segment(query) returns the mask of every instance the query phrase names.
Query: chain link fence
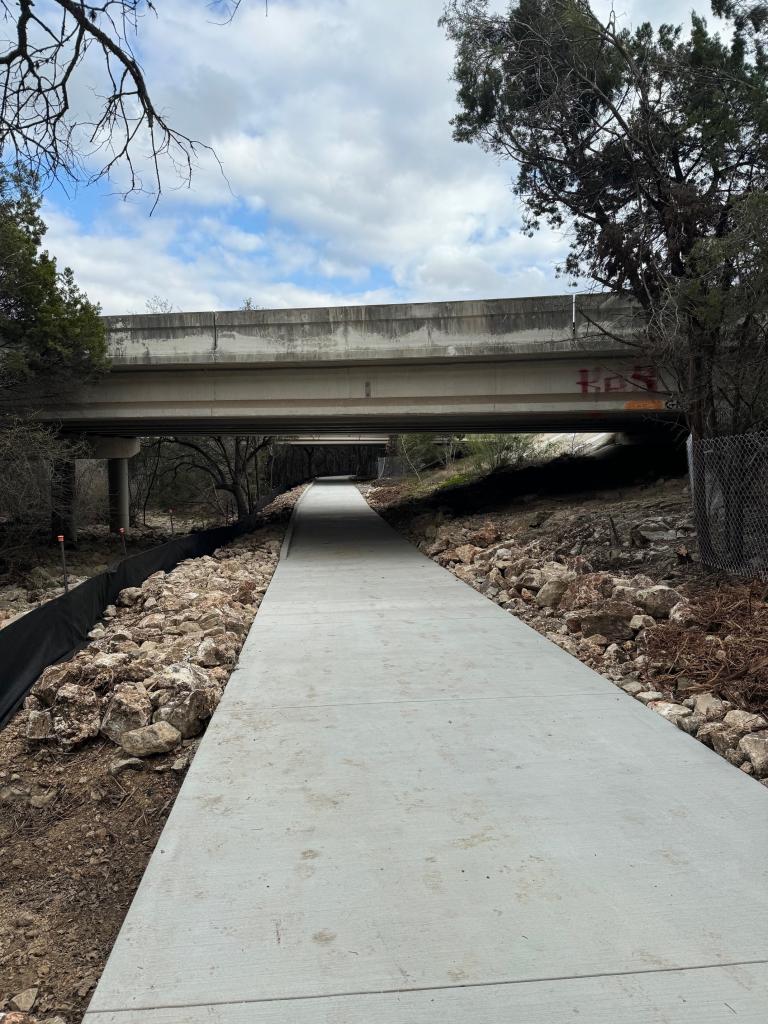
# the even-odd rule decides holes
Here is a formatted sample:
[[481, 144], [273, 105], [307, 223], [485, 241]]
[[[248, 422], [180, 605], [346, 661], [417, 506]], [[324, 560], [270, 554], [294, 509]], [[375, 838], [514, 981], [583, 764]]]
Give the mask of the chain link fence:
[[707, 565], [737, 575], [768, 580], [768, 431], [726, 436], [700, 440], [688, 439], [688, 454], [693, 505], [702, 562]]

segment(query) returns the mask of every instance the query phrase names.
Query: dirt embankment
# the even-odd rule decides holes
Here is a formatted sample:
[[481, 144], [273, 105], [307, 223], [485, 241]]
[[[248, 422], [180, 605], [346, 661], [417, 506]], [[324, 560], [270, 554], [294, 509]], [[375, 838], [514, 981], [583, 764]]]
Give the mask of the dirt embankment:
[[281, 497], [266, 511], [264, 528], [205, 558], [183, 562], [168, 574], [156, 573], [139, 588], [129, 588], [92, 632], [92, 644], [69, 662], [49, 668], [38, 680], [24, 708], [0, 736], [0, 996], [0, 1008], [9, 1011], [2, 1024], [52, 1021], [76, 1024], [82, 1016], [207, 723], [217, 705], [277, 563], [282, 536], [300, 488]]
[[628, 693], [716, 751], [741, 770], [768, 785], [768, 657], [765, 652], [768, 612], [766, 584], [713, 576], [700, 566], [686, 478], [612, 488], [579, 493], [573, 465], [569, 466], [570, 481], [547, 480], [546, 470], [537, 469], [538, 479], [548, 484], [541, 493], [526, 493], [517, 478], [505, 474], [456, 491], [436, 491], [413, 501], [407, 483], [393, 483], [368, 490], [368, 500], [385, 518], [427, 554], [464, 581], [623, 688]]

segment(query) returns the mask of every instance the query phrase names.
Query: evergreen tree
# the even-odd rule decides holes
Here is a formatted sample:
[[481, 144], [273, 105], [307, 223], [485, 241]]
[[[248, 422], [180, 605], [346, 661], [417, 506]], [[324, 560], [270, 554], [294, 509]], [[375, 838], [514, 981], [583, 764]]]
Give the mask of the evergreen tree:
[[105, 333], [98, 306], [90, 302], [77, 286], [69, 267], [59, 271], [55, 258], [41, 248], [46, 228], [40, 215], [41, 201], [35, 176], [21, 168], [0, 169], [0, 382], [5, 396], [17, 401], [51, 394], [64, 393], [107, 368]]
[[714, 0], [715, 13], [726, 19], [730, 38], [712, 33], [703, 18], [693, 13], [688, 32], [681, 26], [618, 28], [613, 14], [603, 23], [584, 0], [521, 0], [511, 3], [505, 15], [491, 13], [487, 0], [450, 0], [442, 21], [456, 48], [459, 112], [453, 122], [456, 140], [474, 142], [516, 164], [515, 190], [525, 209], [524, 229], [532, 233], [543, 223], [570, 233], [571, 246], [561, 272], [573, 278], [590, 278], [604, 289], [631, 294], [645, 310], [647, 329], [636, 341], [642, 352], [664, 369], [695, 438], [743, 432], [768, 425], [768, 337], [766, 311], [768, 252], [765, 241], [768, 177], [768, 60], [766, 56], [766, 4]]

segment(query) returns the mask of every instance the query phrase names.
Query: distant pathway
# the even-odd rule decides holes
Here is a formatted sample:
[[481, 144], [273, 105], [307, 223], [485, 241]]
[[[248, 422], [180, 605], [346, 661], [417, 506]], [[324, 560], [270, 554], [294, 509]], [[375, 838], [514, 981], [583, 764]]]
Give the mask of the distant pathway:
[[292, 546], [277, 570], [240, 659], [167, 823], [85, 1020], [89, 1024], [729, 1024], [768, 1022], [768, 791], [434, 564], [395, 534], [348, 484], [322, 482], [309, 489], [295, 513]]

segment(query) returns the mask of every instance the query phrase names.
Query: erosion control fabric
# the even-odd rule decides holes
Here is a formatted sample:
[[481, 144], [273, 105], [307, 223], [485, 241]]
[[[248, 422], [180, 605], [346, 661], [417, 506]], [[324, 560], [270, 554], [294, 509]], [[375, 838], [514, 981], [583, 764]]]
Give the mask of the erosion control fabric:
[[255, 527], [256, 521], [249, 519], [230, 526], [196, 532], [128, 557], [105, 572], [93, 577], [66, 593], [18, 619], [0, 631], [0, 728], [4, 727], [19, 707], [29, 689], [46, 667], [71, 656], [87, 641], [87, 635], [100, 618], [108, 605], [114, 604], [120, 592], [125, 588], [139, 586], [151, 575], [160, 570], [168, 571], [184, 560], [209, 554]]

